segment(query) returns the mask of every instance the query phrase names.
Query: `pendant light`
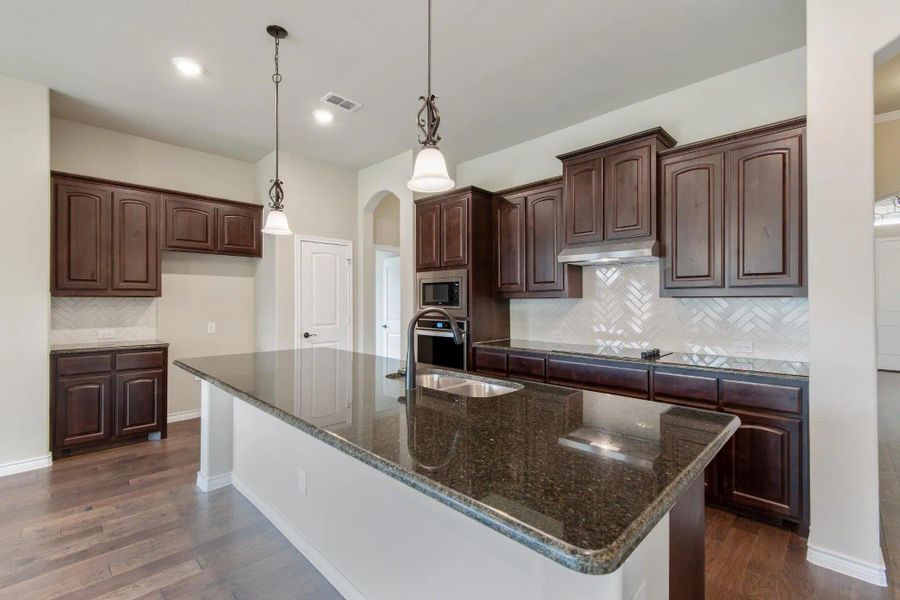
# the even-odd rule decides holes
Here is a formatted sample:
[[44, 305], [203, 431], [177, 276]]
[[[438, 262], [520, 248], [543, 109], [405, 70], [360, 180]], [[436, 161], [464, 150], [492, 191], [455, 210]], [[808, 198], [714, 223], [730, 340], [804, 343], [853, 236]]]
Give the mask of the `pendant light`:
[[417, 125], [425, 136], [419, 138], [419, 143], [423, 145], [416, 158], [412, 177], [407, 184], [408, 188], [414, 191], [428, 193], [445, 191], [454, 188], [454, 182], [449, 176], [445, 160], [437, 145], [441, 138], [437, 131], [440, 121], [440, 115], [435, 103], [436, 97], [431, 91], [431, 25], [432, 1], [428, 0], [427, 91], [426, 95], [418, 99], [423, 103], [417, 115]]
[[275, 178], [270, 181], [272, 185], [269, 190], [270, 208], [262, 233], [277, 235], [292, 235], [283, 207], [284, 192], [282, 186], [283, 182], [279, 179], [279, 87], [282, 77], [279, 72], [279, 41], [287, 36], [287, 32], [283, 27], [276, 25], [271, 25], [266, 28], [267, 33], [274, 38], [275, 47], [274, 58], [274, 73], [271, 78], [275, 85]]

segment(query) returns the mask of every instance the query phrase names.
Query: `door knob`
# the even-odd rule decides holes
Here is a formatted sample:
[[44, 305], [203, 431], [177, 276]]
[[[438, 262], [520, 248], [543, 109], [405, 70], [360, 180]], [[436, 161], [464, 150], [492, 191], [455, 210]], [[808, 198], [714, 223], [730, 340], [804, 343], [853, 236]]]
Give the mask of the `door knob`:
[[387, 324], [383, 324], [382, 327], [383, 329], [387, 329], [388, 327], [388, 325]]
[[303, 337], [308, 339], [308, 338], [317, 336], [315, 335], [317, 334], [311, 334], [308, 332], [304, 332], [303, 335]]

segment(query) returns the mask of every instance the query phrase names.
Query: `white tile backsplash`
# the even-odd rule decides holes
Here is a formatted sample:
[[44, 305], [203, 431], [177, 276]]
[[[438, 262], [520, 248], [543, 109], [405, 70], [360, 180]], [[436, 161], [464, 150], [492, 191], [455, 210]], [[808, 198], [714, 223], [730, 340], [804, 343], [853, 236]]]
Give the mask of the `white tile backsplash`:
[[98, 341], [98, 330], [113, 330], [113, 340], [126, 340], [155, 339], [157, 335], [157, 307], [155, 298], [115, 298], [75, 297], [54, 297], [51, 301], [51, 323], [50, 344], [93, 342]]
[[[660, 298], [659, 293], [659, 265], [655, 263], [583, 267], [584, 289], [583, 298], [578, 300], [548, 299], [511, 300], [511, 337], [540, 341], [564, 341], [570, 343], [638, 347], [656, 347], [666, 350], [722, 355], [747, 356], [808, 362], [808, 302], [806, 298]], [[747, 343], [753, 347], [751, 352], [741, 352], [741, 345]]]

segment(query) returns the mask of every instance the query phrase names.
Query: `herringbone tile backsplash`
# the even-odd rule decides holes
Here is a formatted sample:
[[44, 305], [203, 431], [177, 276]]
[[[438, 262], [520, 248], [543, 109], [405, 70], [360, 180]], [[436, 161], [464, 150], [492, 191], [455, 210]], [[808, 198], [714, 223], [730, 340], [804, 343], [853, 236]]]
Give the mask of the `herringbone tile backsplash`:
[[112, 329], [116, 340], [132, 340], [155, 339], [157, 334], [157, 317], [156, 300], [152, 298], [103, 298], [53, 297], [51, 301], [51, 321], [50, 344], [98, 342], [97, 329]]
[[[703, 298], [689, 299], [659, 298], [659, 265], [654, 263], [626, 265], [583, 267], [584, 287], [583, 298], [578, 300], [540, 299], [511, 301], [511, 337], [540, 341], [563, 341], [573, 343], [636, 347], [656, 347], [666, 350], [721, 355], [748, 356], [799, 361], [808, 361], [808, 303], [806, 298]], [[753, 353], [737, 352], [733, 345], [739, 342], [752, 342]]]

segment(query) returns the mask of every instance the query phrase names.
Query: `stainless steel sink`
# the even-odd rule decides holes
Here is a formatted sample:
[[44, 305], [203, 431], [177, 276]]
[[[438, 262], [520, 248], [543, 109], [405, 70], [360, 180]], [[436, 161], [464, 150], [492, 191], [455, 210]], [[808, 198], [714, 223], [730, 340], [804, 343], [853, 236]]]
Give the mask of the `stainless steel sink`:
[[499, 383], [439, 373], [425, 373], [417, 375], [416, 380], [418, 386], [457, 395], [475, 398], [482, 398], [493, 397], [508, 394], [523, 389], [521, 385], [513, 383]]

